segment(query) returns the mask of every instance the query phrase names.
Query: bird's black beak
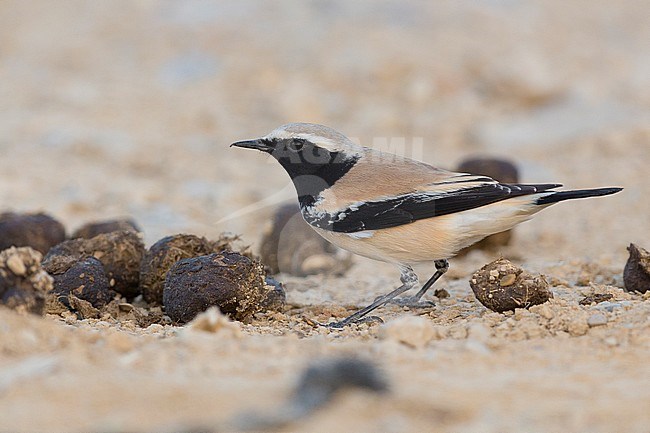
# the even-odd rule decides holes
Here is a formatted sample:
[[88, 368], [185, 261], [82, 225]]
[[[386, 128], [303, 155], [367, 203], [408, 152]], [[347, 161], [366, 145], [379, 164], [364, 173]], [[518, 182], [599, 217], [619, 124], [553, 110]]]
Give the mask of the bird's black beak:
[[230, 147], [237, 147], [250, 149], [254, 149], [269, 153], [275, 149], [262, 141], [262, 140], [257, 139], [255, 140], [247, 140], [236, 142], [231, 144]]

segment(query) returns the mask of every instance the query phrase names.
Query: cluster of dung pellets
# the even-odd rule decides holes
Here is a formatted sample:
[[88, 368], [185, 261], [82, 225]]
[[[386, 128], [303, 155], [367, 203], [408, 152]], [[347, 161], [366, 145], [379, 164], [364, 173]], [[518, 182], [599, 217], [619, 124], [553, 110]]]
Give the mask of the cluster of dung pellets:
[[281, 310], [285, 303], [284, 289], [267, 276], [264, 265], [244, 250], [244, 253], [233, 251], [237, 238], [223, 236], [215, 241], [187, 234], [181, 234], [166, 237], [153, 244], [145, 254], [140, 267], [141, 283], [145, 299], [152, 304], [163, 304], [166, 313], [174, 323], [182, 324], [191, 320], [199, 313], [212, 306], [217, 306], [225, 314], [235, 320], [245, 320], [255, 313], [267, 310]]
[[163, 238], [153, 244], [146, 252], [141, 262], [140, 271], [140, 285], [145, 300], [149, 303], [156, 305], [163, 305], [163, 293], [166, 276], [171, 267], [180, 260], [214, 253], [220, 251], [219, 246], [205, 238], [189, 234], [179, 234]]
[[[280, 271], [303, 276], [315, 273], [341, 274], [351, 266], [350, 254], [334, 248], [314, 233], [300, 217], [298, 207], [287, 204], [277, 209], [272, 224], [262, 240], [262, 260], [257, 258], [233, 236], [223, 235], [215, 241], [189, 234], [167, 236], [145, 249], [140, 230], [134, 220], [124, 219], [92, 222], [79, 228], [67, 239], [64, 225], [47, 214], [0, 213], [0, 303], [17, 311], [38, 314], [72, 311], [82, 318], [128, 313], [146, 323], [164, 319], [181, 325], [214, 305], [233, 320], [245, 321], [258, 312], [283, 309], [286, 302], [284, 287], [270, 276]], [[470, 284], [478, 300], [490, 310], [501, 312], [542, 304], [553, 296], [544, 277], [530, 273], [504, 259], [500, 259], [484, 266], [473, 274]], [[625, 290], [644, 293], [650, 289], [650, 253], [638, 245], [630, 244], [628, 261], [623, 272]], [[501, 161], [478, 161], [466, 162], [468, 171], [480, 171], [475, 165], [485, 166], [483, 172], [493, 171], [495, 177], [505, 179], [516, 175], [516, 168]]]
[[134, 221], [125, 219], [91, 222], [77, 229], [70, 238], [66, 238], [64, 226], [46, 214], [0, 213], [0, 238], [6, 244], [0, 254], [0, 303], [17, 311], [36, 314], [74, 312], [80, 318], [99, 318], [106, 314], [117, 316], [126, 314], [137, 319], [138, 323], [148, 324], [165, 318], [179, 324], [189, 321], [197, 314], [215, 305], [234, 320], [244, 320], [259, 311], [283, 309], [285, 302], [284, 288], [267, 274], [264, 265], [245, 248], [239, 246], [237, 237], [225, 235], [214, 241], [188, 234], [169, 236], [159, 241], [146, 250], [140, 230]]

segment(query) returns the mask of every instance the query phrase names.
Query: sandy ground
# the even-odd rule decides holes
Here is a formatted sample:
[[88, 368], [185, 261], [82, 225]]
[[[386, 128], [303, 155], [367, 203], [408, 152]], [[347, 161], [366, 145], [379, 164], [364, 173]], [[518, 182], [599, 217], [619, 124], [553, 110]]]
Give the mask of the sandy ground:
[[[561, 182], [570, 187], [623, 186], [625, 191], [615, 196], [558, 205], [516, 229], [514, 242], [499, 253], [551, 281], [555, 298], [543, 306], [504, 315], [488, 311], [475, 300], [467, 281], [474, 271], [500, 254], [477, 252], [451, 261], [451, 270], [440, 283], [452, 295], [430, 310], [404, 311], [394, 306], [379, 310], [387, 324], [339, 331], [315, 329], [302, 319], [341, 316], [396, 285], [398, 273], [391, 266], [359, 258], [345, 276], [277, 277], [286, 284], [290, 309], [211, 333], [165, 325], [138, 328], [131, 322], [24, 317], [0, 308], [0, 431], [70, 432], [230, 430], [232, 416], [250, 410], [274, 412], [291, 393], [302, 369], [311, 362], [341, 355], [354, 355], [378, 364], [391, 386], [388, 394], [347, 391], [321, 410], [282, 429], [288, 431], [533, 431], [646, 432], [650, 430], [650, 299], [623, 291], [622, 272], [630, 241], [650, 248], [650, 47], [650, 25], [647, 1], [432, 2], [215, 2], [193, 1], [40, 2], [0, 1], [0, 210], [51, 212], [71, 230], [90, 220], [129, 215], [143, 227], [148, 245], [167, 234], [188, 232], [214, 238], [222, 231], [240, 233], [255, 249], [274, 206], [294, 195], [285, 174], [275, 162], [254, 153], [226, 148], [231, 141], [262, 135], [284, 122], [305, 121], [327, 124], [368, 145], [390, 148], [447, 168], [474, 153], [506, 156], [518, 162], [524, 182]], [[613, 294], [611, 301], [583, 307], [577, 301], [596, 292]], [[431, 268], [418, 268], [424, 278]]]

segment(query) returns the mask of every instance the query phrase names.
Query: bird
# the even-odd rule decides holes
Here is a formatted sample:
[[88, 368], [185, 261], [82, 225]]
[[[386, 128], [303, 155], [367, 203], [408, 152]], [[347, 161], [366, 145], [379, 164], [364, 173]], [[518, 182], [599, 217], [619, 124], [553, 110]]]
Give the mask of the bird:
[[[623, 189], [618, 187], [556, 191], [563, 185], [557, 183], [537, 184], [501, 183], [487, 176], [448, 171], [410, 158], [362, 146], [330, 127], [308, 123], [289, 123], [275, 129], [264, 137], [231, 143], [231, 147], [253, 149], [271, 155], [287, 172], [296, 190], [302, 217], [318, 234], [338, 247], [368, 258], [396, 265], [400, 271], [400, 286], [342, 320], [325, 324], [332, 329], [379, 319], [367, 314], [389, 303], [414, 307], [433, 304], [420, 301], [422, 297], [449, 268], [448, 260], [461, 250], [492, 234], [508, 230], [545, 208], [561, 201], [614, 194]], [[416, 263], [434, 263], [435, 272], [413, 296], [398, 297], [419, 285], [419, 280], [413, 268]]]

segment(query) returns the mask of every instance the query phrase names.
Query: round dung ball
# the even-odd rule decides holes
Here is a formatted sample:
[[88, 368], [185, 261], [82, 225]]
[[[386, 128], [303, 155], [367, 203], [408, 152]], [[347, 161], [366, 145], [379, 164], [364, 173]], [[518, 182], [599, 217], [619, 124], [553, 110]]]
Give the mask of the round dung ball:
[[[67, 266], [60, 267], [56, 272], [49, 271], [54, 280], [54, 286], [53, 291], [64, 305], [70, 306], [68, 298], [71, 293], [78, 298], [89, 302], [93, 307], [98, 308], [104, 307], [107, 303], [114, 299], [116, 292], [110, 288], [110, 284], [105, 272], [104, 267], [100, 261], [94, 257], [87, 257], [79, 260], [74, 259], [68, 262]], [[54, 267], [50, 265], [50, 270]]]
[[517, 308], [526, 308], [546, 302], [553, 296], [543, 275], [533, 275], [505, 259], [499, 259], [484, 266], [473, 274], [470, 280], [470, 285], [477, 299], [486, 307], [495, 312], [511, 311]]
[[519, 183], [519, 171], [514, 163], [511, 161], [503, 159], [486, 157], [472, 157], [464, 160], [457, 166], [457, 171], [463, 173], [468, 173], [476, 175], [486, 176], [503, 183]]
[[43, 266], [49, 273], [50, 267], [55, 267], [58, 256], [69, 256], [79, 260], [90, 257], [94, 257], [102, 263], [111, 288], [117, 292], [128, 298], [132, 298], [140, 294], [139, 283], [140, 265], [145, 249], [140, 235], [131, 231], [118, 231], [98, 235], [90, 239], [79, 238], [66, 241], [52, 248], [45, 257], [43, 261]]
[[133, 220], [129, 219], [113, 219], [115, 220], [96, 221], [85, 224], [76, 230], [71, 236], [72, 239], [81, 238], [90, 239], [100, 234], [109, 233], [116, 231], [131, 231], [135, 233], [141, 232], [141, 230]]
[[181, 259], [195, 257], [210, 254], [216, 252], [221, 251], [221, 245], [216, 246], [211, 242], [204, 238], [189, 234], [176, 234], [178, 235], [168, 236], [154, 243], [145, 253], [140, 266], [140, 285], [145, 300], [150, 304], [159, 305], [163, 305], [163, 290], [167, 273], [172, 266]]
[[176, 323], [185, 323], [192, 320], [197, 314], [217, 305], [221, 312], [236, 320], [244, 320], [253, 314], [264, 309], [264, 303], [274, 288], [266, 284], [264, 268], [262, 264], [236, 252], [222, 251], [223, 252], [179, 260], [173, 265], [167, 274], [163, 294], [165, 313]]
[[9, 212], [0, 214], [0, 250], [6, 249], [12, 246], [19, 247], [30, 247], [38, 251], [43, 254], [47, 253], [49, 249], [65, 240], [65, 228], [61, 223], [50, 216], [42, 213], [29, 214], [15, 213]]

